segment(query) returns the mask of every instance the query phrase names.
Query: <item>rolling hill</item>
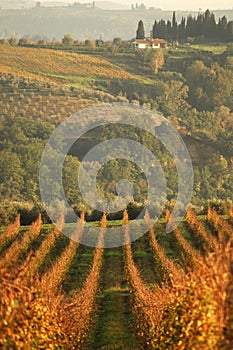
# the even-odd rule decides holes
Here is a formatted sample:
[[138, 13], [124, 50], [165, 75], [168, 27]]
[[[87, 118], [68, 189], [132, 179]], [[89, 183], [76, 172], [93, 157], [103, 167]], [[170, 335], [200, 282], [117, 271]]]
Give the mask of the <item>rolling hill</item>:
[[131, 74], [116, 66], [104, 59], [93, 56], [46, 49], [30, 48], [11, 46], [0, 46], [0, 71], [3, 73], [9, 73], [18, 75], [42, 78], [48, 78], [57, 81], [74, 82], [81, 77], [90, 78], [97, 78], [120, 79], [118, 80], [128, 79], [137, 80], [137, 78]]

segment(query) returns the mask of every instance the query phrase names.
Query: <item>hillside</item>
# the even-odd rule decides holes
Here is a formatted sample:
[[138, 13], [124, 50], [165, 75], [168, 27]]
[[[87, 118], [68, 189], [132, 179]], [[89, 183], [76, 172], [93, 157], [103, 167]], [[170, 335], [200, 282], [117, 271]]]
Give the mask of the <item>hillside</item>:
[[[150, 68], [150, 56], [139, 53], [122, 53], [112, 54], [103, 50], [99, 52], [99, 57], [88, 54], [68, 53], [60, 50], [56, 50], [0, 45], [0, 94], [1, 98], [0, 107], [1, 118], [0, 155], [0, 198], [11, 202], [20, 200], [41, 202], [38, 184], [38, 172], [42, 150], [54, 127], [71, 115], [86, 107], [103, 102], [130, 102], [158, 110], [174, 124], [184, 138], [190, 153], [194, 168], [195, 178], [192, 202], [197, 205], [204, 205], [209, 198], [220, 198], [224, 200], [232, 200], [232, 105], [231, 92], [233, 88], [232, 70], [224, 67], [231, 57], [231, 51], [208, 51], [197, 47], [173, 49], [164, 52], [165, 64], [156, 76]], [[87, 136], [71, 149], [66, 169], [69, 182], [66, 189], [70, 201], [77, 211], [82, 205], [82, 198], [75, 179], [80, 160], [91, 146], [113, 136], [118, 137], [122, 135], [121, 129], [115, 128], [114, 132], [110, 129], [105, 128]], [[108, 176], [107, 167], [100, 172], [100, 182], [103, 190], [110, 199], [115, 195], [115, 182], [114, 177], [119, 171], [119, 166], [126, 179], [133, 181], [135, 188], [135, 202], [131, 208], [133, 216], [143, 204], [147, 183], [137, 167], [127, 162], [123, 164], [112, 162], [111, 167], [110, 185], [105, 180]], [[127, 132], [137, 143], [144, 139], [144, 144], [154, 152], [165, 170], [169, 192], [168, 201], [174, 201], [177, 194], [177, 177], [174, 165], [167, 168], [166, 164], [173, 164], [170, 156], [158, 142], [141, 131], [136, 132], [128, 128]], [[9, 221], [16, 209], [9, 203], [9, 209], [0, 211], [0, 218], [3, 223]], [[90, 219], [96, 219], [96, 213], [90, 210]], [[199, 78], [193, 85], [193, 74]], [[10, 172], [11, 186], [7, 186]], [[215, 85], [211, 84], [214, 75]]]
[[[117, 39], [111, 46], [92, 48], [83, 46], [81, 55], [76, 46], [51, 48], [53, 43], [45, 43], [46, 48], [22, 47], [5, 42], [0, 47], [0, 328], [0, 350], [232, 350], [233, 338], [233, 191], [233, 45], [181, 45], [162, 50], [136, 50]], [[70, 116], [92, 106], [97, 107], [90, 113], [77, 114], [79, 119], [65, 133], [58, 126]], [[124, 200], [128, 190], [132, 191], [122, 207], [112, 211], [98, 205], [104, 201]], [[191, 157], [192, 165], [173, 128], [166, 128], [169, 120], [184, 139]], [[121, 102], [122, 122], [111, 122], [118, 112], [115, 102]], [[153, 111], [164, 115], [166, 119], [161, 122], [149, 117]], [[46, 149], [46, 143], [55, 129], [59, 132]], [[78, 138], [76, 133], [88, 126], [95, 126]], [[133, 146], [131, 151], [118, 138], [126, 139]], [[80, 182], [81, 163], [87, 171]], [[84, 158], [92, 150], [98, 149], [93, 158]], [[170, 222], [177, 225], [169, 234], [167, 229]], [[48, 195], [49, 212], [45, 207], [44, 194]], [[160, 188], [164, 181], [166, 202]], [[135, 107], [133, 113], [127, 109], [129, 103]], [[47, 162], [41, 161], [42, 153], [47, 156]], [[116, 108], [109, 114], [108, 104]], [[64, 195], [70, 208], [64, 207]], [[98, 117], [105, 122], [98, 127]], [[117, 141], [108, 147], [108, 140]], [[189, 170], [182, 177], [187, 163]], [[192, 185], [192, 167], [194, 174], [194, 184]], [[133, 123], [127, 123], [129, 115]]]
[[126, 79], [137, 79], [133, 75], [117, 67], [104, 59], [93, 56], [73, 53], [67, 53], [62, 51], [58, 51], [45, 49], [4, 46], [0, 45], [0, 71], [4, 73], [18, 74], [24, 76], [28, 76], [42, 78], [49, 78], [56, 81], [60, 81], [66, 83], [74, 82], [83, 77], [88, 78], [100, 78], [117, 79], [121, 80]]

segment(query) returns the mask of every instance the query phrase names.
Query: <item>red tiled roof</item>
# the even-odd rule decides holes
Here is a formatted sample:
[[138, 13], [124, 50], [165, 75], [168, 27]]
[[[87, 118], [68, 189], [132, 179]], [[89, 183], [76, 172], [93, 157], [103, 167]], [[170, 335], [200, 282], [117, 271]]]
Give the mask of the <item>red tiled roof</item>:
[[144, 39], [136, 39], [133, 41], [138, 43], [145, 44], [152, 44], [150, 43], [156, 44], [161, 43], [165, 44], [168, 42], [163, 39], [155, 38], [157, 39], [146, 38]]
[[150, 41], [154, 43], [164, 43], [164, 44], [168, 42], [163, 39], [159, 39], [157, 38], [155, 39], [151, 39]]
[[149, 42], [148, 41], [147, 39], [135, 39], [134, 42], [145, 44]]

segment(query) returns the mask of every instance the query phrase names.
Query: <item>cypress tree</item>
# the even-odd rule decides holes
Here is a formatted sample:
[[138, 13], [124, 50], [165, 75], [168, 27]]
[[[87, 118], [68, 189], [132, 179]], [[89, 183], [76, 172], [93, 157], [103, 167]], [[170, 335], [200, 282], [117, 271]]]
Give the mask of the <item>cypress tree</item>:
[[227, 19], [224, 15], [220, 20], [219, 18], [217, 29], [217, 34], [218, 38], [222, 41], [226, 41], [228, 36], [228, 26]]
[[161, 21], [160, 25], [161, 27], [160, 38], [165, 39], [167, 39], [167, 28], [165, 20], [161, 20], [160, 23]]
[[175, 11], [173, 11], [172, 24], [173, 29], [175, 27], [177, 27], [176, 15]]
[[186, 29], [187, 35], [187, 37], [194, 37], [195, 35], [195, 21], [194, 19], [190, 14], [187, 19]]
[[172, 20], [172, 32], [173, 38], [171, 39], [176, 40], [177, 40], [177, 27], [176, 14], [174, 10]]
[[212, 12], [211, 14], [209, 10], [206, 10], [204, 18], [203, 27], [203, 33], [206, 38], [215, 38], [216, 36], [216, 23], [214, 14]]
[[155, 20], [152, 30], [152, 34], [153, 38], [157, 38], [158, 37], [157, 34], [157, 21]]
[[228, 41], [233, 41], [233, 21], [229, 21], [228, 23], [227, 32], [227, 37]]
[[144, 25], [142, 20], [141, 19], [138, 23], [138, 28], [136, 32], [136, 39], [145, 39], [145, 34]]
[[[216, 38], [217, 30], [216, 20], [215, 17], [214, 13], [211, 13], [210, 24], [210, 29], [209, 27], [210, 33], [210, 38]], [[225, 33], [226, 35], [227, 29], [227, 21], [225, 15], [223, 18], [223, 22], [224, 21], [226, 20]], [[224, 19], [225, 16], [225, 20]]]
[[[185, 19], [183, 16], [178, 26], [176, 16], [176, 12], [174, 11], [172, 16], [172, 20], [166, 22], [162, 19], [158, 22], [155, 20], [152, 30], [153, 38], [161, 38], [174, 41], [177, 40], [185, 41], [188, 37], [195, 38], [203, 36], [208, 40], [213, 40], [218, 39], [222, 41], [233, 41], [233, 21], [228, 22], [225, 16], [221, 17], [217, 25], [214, 13], [207, 9], [204, 14], [199, 13], [196, 18], [190, 15]], [[144, 32], [144, 28], [142, 29], [138, 28], [137, 35], [141, 37], [145, 36], [140, 34]], [[143, 26], [142, 20], [140, 25]]]
[[156, 25], [156, 30], [154, 34], [154, 38], [159, 38], [166, 39], [167, 37], [167, 26], [165, 20], [163, 20], [161, 19]]
[[197, 36], [202, 36], [203, 34], [203, 28], [204, 18], [203, 14], [201, 14], [199, 13], [197, 17], [196, 24], [196, 30]]
[[168, 40], [172, 40], [172, 25], [170, 20], [168, 20], [167, 23], [167, 38]]
[[178, 39], [181, 40], [185, 40], [186, 38], [186, 21], [184, 17], [183, 16], [180, 25], [179, 23], [178, 30]]

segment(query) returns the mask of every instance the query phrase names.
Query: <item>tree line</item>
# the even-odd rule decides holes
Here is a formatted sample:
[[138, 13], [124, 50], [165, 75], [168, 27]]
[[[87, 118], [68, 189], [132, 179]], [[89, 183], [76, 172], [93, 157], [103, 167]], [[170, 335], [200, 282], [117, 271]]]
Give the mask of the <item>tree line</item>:
[[[158, 21], [156, 19], [155, 21], [150, 34], [154, 38], [161, 38], [165, 39], [169, 41], [188, 41], [194, 39], [201, 41], [215, 41], [228, 42], [233, 41], [233, 21], [228, 21], [225, 15], [217, 20], [216, 19], [214, 13], [207, 9], [204, 13], [200, 13], [196, 16], [189, 15], [188, 18], [182, 17], [181, 22], [179, 24], [176, 18], [176, 14], [177, 13], [173, 12], [172, 20], [166, 21], [162, 19]], [[144, 25], [142, 21], [139, 21], [136, 36], [137, 39], [145, 39], [145, 34]]]

